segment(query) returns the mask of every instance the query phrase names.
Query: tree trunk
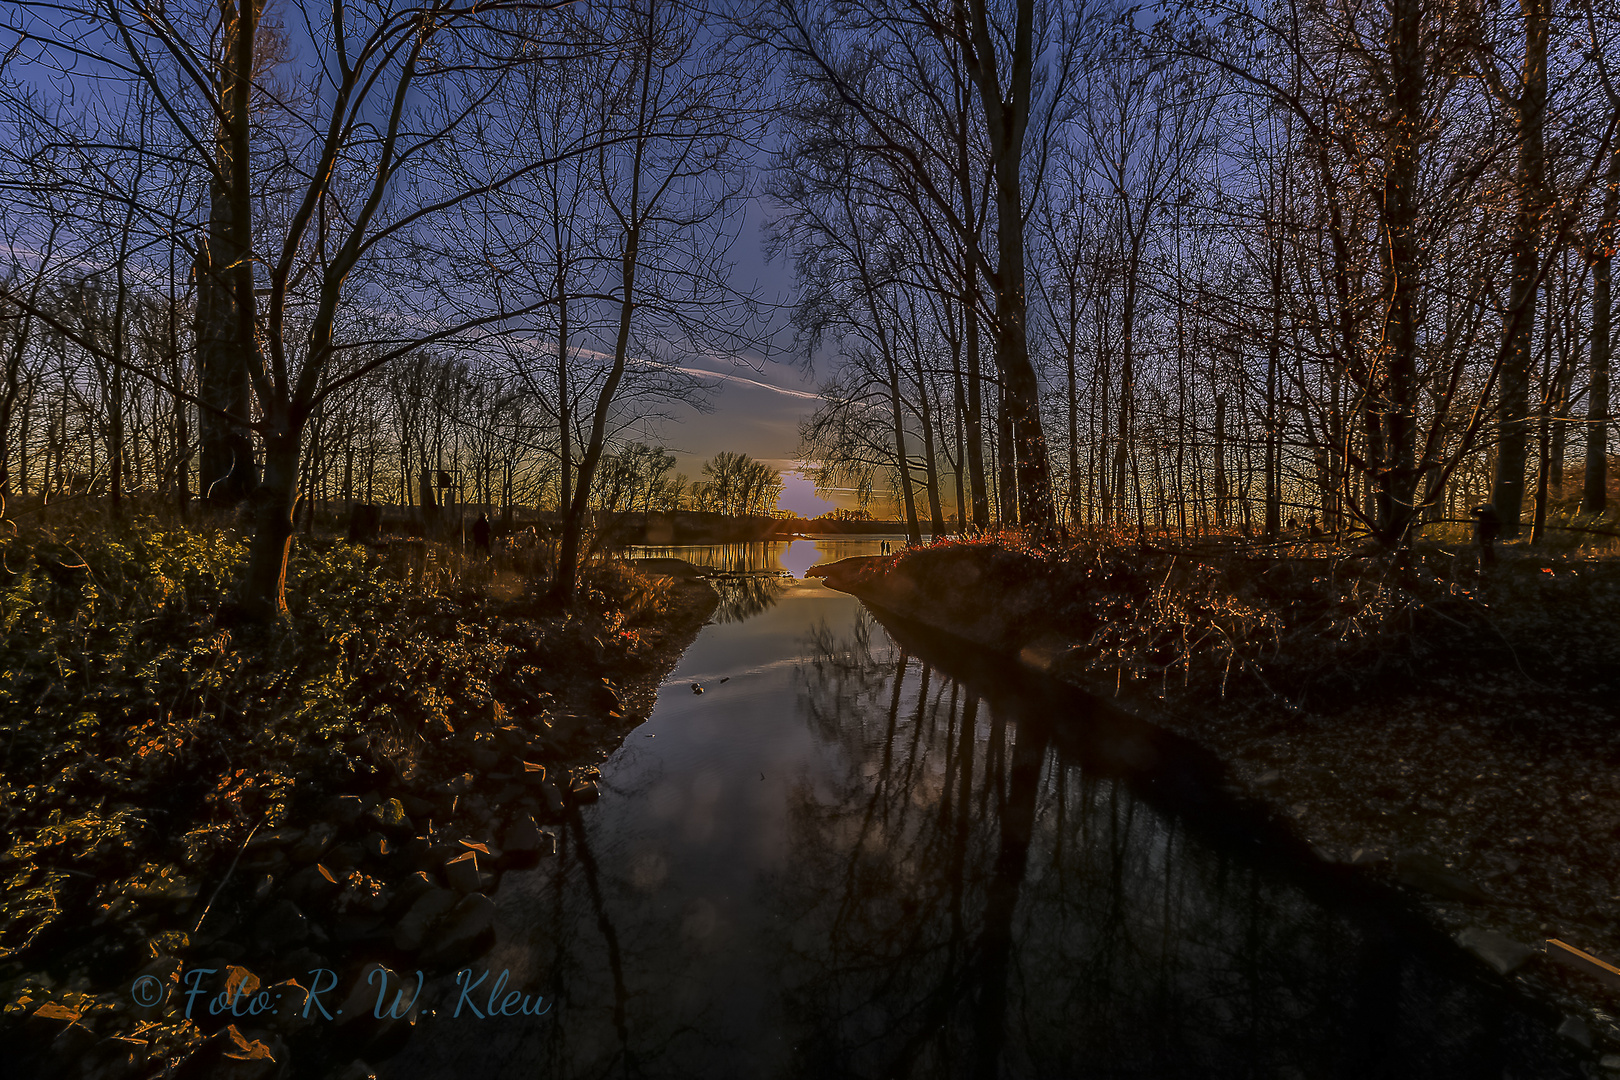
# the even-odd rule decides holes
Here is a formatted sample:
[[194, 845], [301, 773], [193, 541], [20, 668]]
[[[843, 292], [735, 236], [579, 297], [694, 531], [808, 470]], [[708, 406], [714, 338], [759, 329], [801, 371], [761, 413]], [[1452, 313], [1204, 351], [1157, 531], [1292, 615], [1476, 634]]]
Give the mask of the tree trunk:
[[912, 544], [921, 546], [921, 538], [906, 446], [897, 362], [892, 355], [885, 358], [891, 402], [892, 426], [896, 457], [901, 485], [908, 541]]
[[1015, 474], [1015, 454], [1012, 426], [1008, 412], [1007, 396], [1003, 385], [997, 399], [997, 477], [998, 515], [1000, 524], [1005, 528], [1018, 525], [1018, 504]]
[[252, 441], [244, 425], [250, 414], [249, 360], [256, 349], [251, 193], [249, 172], [251, 89], [256, 25], [260, 0], [219, 0], [223, 39], [220, 65], [216, 72], [218, 114], [215, 172], [210, 181], [210, 211], [207, 233], [198, 241], [196, 362], [199, 398], [208, 406], [199, 411], [200, 495], [215, 505], [233, 505], [251, 494], [255, 480]]
[[918, 382], [925, 471], [925, 488], [930, 510], [931, 537], [936, 539], [944, 533], [943, 513], [941, 504], [933, 423], [934, 411], [919, 347], [914, 356], [914, 369]]
[[1068, 289], [1069, 297], [1068, 314], [1069, 328], [1066, 340], [1066, 381], [1067, 398], [1069, 487], [1068, 496], [1068, 519], [1071, 527], [1078, 526], [1080, 518], [1079, 418], [1078, 414], [1077, 363], [1079, 316], [1076, 291], [1071, 284]]
[[1271, 323], [1267, 359], [1264, 480], [1265, 490], [1264, 535], [1270, 539], [1280, 535], [1282, 526], [1280, 461], [1281, 453], [1280, 440], [1278, 390], [1281, 346], [1283, 253], [1281, 237], [1275, 240], [1271, 269]]
[[1518, 144], [1518, 208], [1512, 241], [1512, 279], [1504, 332], [1507, 337], [1498, 406], [1500, 440], [1491, 500], [1500, 518], [1503, 538], [1514, 538], [1520, 534], [1527, 452], [1529, 381], [1532, 353], [1540, 220], [1546, 204], [1544, 130], [1547, 89], [1548, 0], [1520, 0], [1526, 26], [1523, 85], [1515, 104]]
[[970, 520], [966, 481], [966, 443], [965, 426], [967, 405], [958, 345], [953, 351], [953, 388], [954, 392], [953, 415], [957, 452], [952, 463], [954, 476], [957, 513], [957, 532], [964, 532]]
[[1039, 411], [1039, 386], [1028, 351], [1022, 174], [1026, 130], [1030, 113], [1033, 54], [1034, 0], [1017, 0], [1007, 91], [1002, 90], [996, 46], [992, 40], [987, 0], [972, 0], [971, 9], [973, 54], [970, 72], [979, 89], [985, 116], [994, 174], [998, 265], [994, 277], [997, 309], [996, 362], [1001, 377], [1003, 406], [1011, 426], [1016, 455], [1017, 501], [1024, 514], [1020, 522], [1046, 536], [1054, 528], [1054, 514], [1047, 447]]
[[1213, 485], [1215, 502], [1215, 526], [1218, 531], [1224, 531], [1227, 526], [1228, 497], [1225, 452], [1225, 416], [1226, 398], [1224, 394], [1217, 394], [1215, 398], [1213, 443], [1214, 465]]
[[[565, 295], [558, 304], [558, 338], [557, 371], [559, 443], [559, 509], [566, 513], [571, 502], [573, 490], [572, 427], [574, 420], [571, 406], [568, 373], [568, 308]], [[558, 285], [560, 289], [564, 282], [561, 254], [559, 257]]]
[[964, 349], [966, 353], [967, 382], [965, 454], [971, 491], [973, 524], [981, 530], [989, 525], [989, 504], [983, 454], [983, 427], [982, 382], [978, 304], [979, 223], [974, 211], [971, 161], [968, 144], [968, 121], [969, 103], [965, 91], [957, 95], [959, 122], [957, 126], [958, 180], [962, 203], [964, 276], [961, 301], [964, 317]]
[[1368, 406], [1369, 463], [1376, 490], [1371, 517], [1376, 536], [1387, 547], [1404, 545], [1414, 516], [1417, 473], [1415, 466], [1415, 414], [1419, 245], [1416, 233], [1420, 141], [1423, 124], [1424, 55], [1421, 38], [1422, 0], [1395, 0], [1389, 44], [1392, 75], [1387, 95], [1388, 151], [1383, 198], [1383, 263], [1385, 316], [1381, 359], [1387, 372], [1387, 408], [1382, 410], [1371, 400]]
[[250, 542], [248, 568], [241, 587], [240, 604], [251, 617], [260, 622], [270, 621], [286, 613], [285, 590], [287, 565], [293, 533], [299, 477], [299, 430], [286, 415], [271, 417], [267, 432], [264, 477], [254, 494], [254, 532]]
[[1620, 147], [1611, 154], [1606, 180], [1606, 193], [1602, 220], [1593, 255], [1591, 340], [1582, 506], [1583, 513], [1597, 515], [1606, 511], [1607, 451], [1610, 412], [1610, 371], [1613, 336], [1612, 323], [1612, 273], [1616, 220], [1620, 215]]
[[[607, 422], [613, 399], [625, 371], [634, 303], [634, 290], [640, 234], [639, 225], [630, 225], [621, 265], [621, 295], [620, 316], [613, 365], [599, 393], [592, 419], [592, 427], [585, 454], [579, 465], [574, 491], [565, 516], [552, 597], [559, 604], [571, 604], [577, 584], [584, 520], [588, 512], [590, 490], [604, 447]], [[632, 197], [632, 213], [638, 213], [640, 150], [638, 145], [636, 161], [637, 180]], [[651, 63], [651, 49], [649, 45], [647, 64]]]

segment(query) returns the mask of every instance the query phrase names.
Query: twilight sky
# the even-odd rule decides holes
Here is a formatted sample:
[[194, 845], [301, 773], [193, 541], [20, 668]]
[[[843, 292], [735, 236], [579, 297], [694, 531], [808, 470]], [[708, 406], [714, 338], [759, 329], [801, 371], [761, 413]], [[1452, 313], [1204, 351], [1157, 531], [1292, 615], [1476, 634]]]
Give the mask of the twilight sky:
[[[702, 462], [722, 450], [742, 452], [782, 470], [785, 488], [780, 506], [811, 518], [837, 506], [855, 506], [853, 497], [831, 502], [816, 495], [812, 482], [796, 473], [799, 420], [813, 411], [817, 403], [816, 382], [827, 373], [821, 365], [809, 375], [791, 358], [756, 369], [704, 357], [688, 360], [684, 368], [718, 385], [707, 414], [679, 404], [672, 407], [673, 421], [662, 426], [659, 440], [677, 458], [678, 470], [699, 481]], [[736, 262], [735, 279], [740, 290], [756, 286], [763, 297], [785, 304], [793, 297], [793, 270], [784, 257], [767, 263], [762, 252], [763, 199], [753, 200], [744, 229], [730, 255]]]

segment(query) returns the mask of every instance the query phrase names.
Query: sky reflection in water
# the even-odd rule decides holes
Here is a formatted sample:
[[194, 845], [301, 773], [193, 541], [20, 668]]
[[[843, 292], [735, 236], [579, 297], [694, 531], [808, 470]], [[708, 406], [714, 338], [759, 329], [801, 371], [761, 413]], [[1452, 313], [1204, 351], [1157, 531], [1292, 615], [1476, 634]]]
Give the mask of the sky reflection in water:
[[1140, 798], [1084, 737], [1085, 717], [1050, 715], [1066, 706], [993, 692], [991, 702], [895, 645], [853, 599], [801, 578], [809, 563], [877, 551], [877, 539], [663, 551], [731, 570], [787, 569], [769, 603], [744, 620], [710, 624], [663, 688], [654, 714], [604, 766], [604, 797], [564, 826], [560, 856], [532, 872], [508, 874], [497, 894], [502, 940], [477, 967], [512, 969], [512, 985], [556, 998], [546, 1018], [428, 1020], [382, 1072], [389, 1077], [514, 1076], [1491, 1076], [1575, 1076], [1536, 1024], [1457, 961], [1442, 939], [1415, 937], [1253, 857], [1253, 844], [1212, 842], [1205, 824]]

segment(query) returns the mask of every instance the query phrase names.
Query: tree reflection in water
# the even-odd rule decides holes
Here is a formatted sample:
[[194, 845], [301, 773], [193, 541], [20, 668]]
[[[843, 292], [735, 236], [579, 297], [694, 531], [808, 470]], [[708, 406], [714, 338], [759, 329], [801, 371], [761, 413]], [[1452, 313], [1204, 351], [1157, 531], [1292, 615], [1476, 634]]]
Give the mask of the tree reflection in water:
[[383, 1073], [399, 1080], [473, 1075], [855, 1077], [1057, 1076], [1206, 1077], [1578, 1076], [1545, 1023], [1459, 961], [1452, 945], [1367, 889], [1288, 854], [1289, 841], [1226, 803], [1208, 769], [1188, 747], [1075, 697], [1051, 697], [995, 673], [993, 662], [904, 630], [889, 631], [812, 582], [791, 582], [793, 619], [723, 628], [731, 641], [780, 632], [782, 664], [762, 664], [724, 693], [671, 695], [648, 726], [652, 741], [633, 734], [603, 770], [606, 792], [599, 804], [571, 812], [557, 856], [527, 876], [510, 875], [495, 896], [507, 937], [482, 967], [513, 966], [514, 985], [549, 988], [556, 1007], [542, 1022], [430, 1021]]
[[762, 613], [775, 605], [790, 585], [791, 579], [783, 576], [781, 571], [719, 572], [707, 575], [706, 579], [719, 595], [719, 605], [714, 616], [715, 621], [724, 623], [743, 622]]
[[840, 783], [796, 791], [788, 858], [762, 891], [776, 915], [786, 1008], [807, 1076], [1500, 1076], [1503, 1064], [1530, 1054], [1523, 1075], [1562, 1075], [1559, 1057], [1505, 1000], [1449, 970], [1444, 941], [1322, 901], [1281, 872], [1210, 844], [1194, 825], [1143, 800], [1120, 770], [1074, 737], [1087, 724], [1075, 701], [989, 691], [988, 701], [901, 647], [885, 657], [872, 648], [868, 627], [855, 639], [839, 640], [821, 628], [800, 671], [810, 724], [843, 751]]

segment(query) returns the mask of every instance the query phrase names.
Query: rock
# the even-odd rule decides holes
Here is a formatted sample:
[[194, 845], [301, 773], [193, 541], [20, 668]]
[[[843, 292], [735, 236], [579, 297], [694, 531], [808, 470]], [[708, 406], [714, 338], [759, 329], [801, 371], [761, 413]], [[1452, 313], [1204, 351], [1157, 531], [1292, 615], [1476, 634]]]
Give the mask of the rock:
[[430, 848], [431, 858], [428, 868], [432, 870], [438, 870], [447, 861], [463, 853], [467, 849], [455, 841], [440, 838], [433, 841]]
[[623, 710], [623, 704], [621, 696], [608, 680], [603, 679], [600, 685], [591, 687], [591, 703], [594, 708], [609, 715], [622, 714]]
[[428, 800], [416, 795], [405, 795], [400, 799], [407, 813], [414, 819], [419, 818], [424, 819], [430, 817], [434, 812], [433, 804]]
[[227, 965], [225, 969], [225, 980], [224, 991], [228, 1000], [246, 1000], [252, 998], [257, 992], [261, 984], [260, 979], [249, 969], [236, 965]]
[[364, 809], [364, 805], [360, 797], [352, 795], [341, 795], [333, 799], [328, 812], [330, 817], [340, 826], [347, 827], [355, 825], [359, 820]]
[[[261, 1041], [248, 1039], [232, 1024], [214, 1034], [172, 1074], [174, 1080], [267, 1080], [280, 1072], [276, 1054], [269, 1045]], [[282, 1058], [286, 1057], [284, 1048], [281, 1053]]]
[[401, 801], [395, 797], [381, 802], [365, 815], [371, 820], [386, 834], [399, 836], [408, 836], [415, 831]]
[[442, 858], [436, 857], [435, 846], [432, 840], [425, 836], [417, 836], [408, 841], [404, 848], [404, 855], [409, 865], [420, 871], [430, 871], [442, 862]]
[[572, 802], [583, 804], [594, 803], [599, 797], [599, 790], [596, 781], [579, 777], [571, 783], [569, 789], [569, 796]]
[[446, 861], [443, 867], [445, 878], [451, 887], [463, 893], [477, 892], [481, 886], [476, 852], [469, 850]]
[[6, 1044], [7, 1058], [19, 1050], [24, 1054], [36, 1054], [60, 1061], [76, 1060], [90, 1049], [97, 1041], [97, 1037], [81, 1023], [81, 1011], [56, 1002], [47, 1001], [36, 1008], [23, 1023], [20, 1035], [8, 1039]]
[[24, 1034], [27, 1041], [37, 1046], [48, 1045], [68, 1028], [77, 1023], [82, 1015], [79, 1011], [58, 1003], [47, 1001], [34, 1010], [25, 1023]]
[[1281, 779], [1281, 773], [1275, 769], [1269, 769], [1257, 776], [1254, 782], [1257, 786], [1264, 786], [1276, 783]]
[[503, 807], [515, 801], [525, 794], [525, 788], [517, 783], [509, 783], [502, 786], [495, 795], [495, 805]]
[[336, 844], [329, 848], [322, 858], [322, 864], [339, 877], [356, 866], [363, 857], [363, 850], [357, 844]]
[[311, 866], [307, 866], [290, 877], [284, 887], [288, 895], [300, 903], [307, 905], [324, 901], [335, 895], [339, 888], [337, 876], [324, 865], [318, 863]]
[[1396, 876], [1401, 883], [1441, 899], [1474, 904], [1488, 903], [1490, 897], [1469, 879], [1445, 866], [1443, 862], [1434, 856], [1418, 852], [1400, 854], [1396, 860]]
[[273, 847], [294, 845], [305, 836], [305, 831], [296, 827], [257, 831], [244, 847], [244, 852], [251, 852]]
[[312, 1006], [308, 1009], [310, 1016], [303, 1015], [308, 994], [306, 988], [293, 979], [287, 979], [267, 987], [276, 1010], [266, 1022], [272, 1029], [287, 1035], [291, 1035], [315, 1023], [320, 1017], [319, 1011]]
[[1374, 865], [1384, 862], [1387, 857], [1385, 852], [1380, 848], [1366, 847], [1359, 847], [1352, 850], [1348, 860], [1350, 866], [1367, 866]]
[[419, 896], [395, 926], [393, 936], [394, 945], [403, 951], [414, 952], [422, 947], [430, 927], [434, 922], [454, 907], [460, 898], [454, 890], [435, 887]]
[[536, 860], [541, 857], [553, 855], [556, 850], [556, 839], [554, 834], [540, 829], [529, 814], [519, 814], [509, 824], [503, 837], [503, 847], [507, 853], [521, 860]]
[[372, 860], [384, 860], [391, 854], [387, 838], [381, 832], [372, 832], [365, 837], [362, 843], [362, 847], [366, 857]]
[[[280, 971], [297, 973], [308, 975], [328, 966], [326, 958], [308, 947], [302, 947], [281, 959]], [[312, 935], [315, 928], [312, 927]]]
[[[388, 1004], [392, 1002], [393, 992], [402, 985], [399, 976], [385, 965], [378, 962], [370, 962], [360, 969], [338, 1009], [334, 1010], [332, 1024], [339, 1028], [357, 1021], [376, 1021], [375, 1008], [380, 999], [379, 994], [387, 992]], [[374, 972], [383, 972], [383, 978], [374, 978]]]
[[330, 825], [323, 822], [313, 825], [301, 840], [294, 844], [289, 854], [293, 862], [300, 864], [306, 864], [314, 862], [320, 858], [335, 837], [335, 829]]
[[469, 752], [469, 760], [481, 771], [487, 773], [493, 770], [500, 764], [500, 753], [493, 748], [485, 746], [477, 746]]
[[558, 819], [564, 814], [564, 804], [561, 792], [555, 783], [544, 783], [540, 789], [545, 802], [547, 815], [552, 820]]
[[381, 924], [382, 920], [364, 904], [360, 909], [334, 916], [329, 924], [332, 934], [332, 940], [343, 946], [367, 946], [389, 940], [395, 932]]
[[422, 963], [432, 965], [462, 962], [474, 958], [493, 944], [495, 905], [488, 897], [477, 892], [464, 897], [440, 921], [431, 934], [421, 955]]
[[1591, 1049], [1593, 1045], [1593, 1036], [1589, 1027], [1581, 1018], [1567, 1015], [1556, 1030], [1556, 1034], [1572, 1041], [1586, 1049]]
[[519, 776], [521, 781], [532, 786], [542, 786], [546, 778], [546, 770], [544, 765], [530, 762], [525, 760], [521, 762], [522, 767]]
[[207, 943], [213, 954], [211, 964], [221, 969], [247, 953], [245, 947], [235, 942], [221, 939], [217, 939]]
[[371, 1066], [363, 1060], [356, 1058], [340, 1071], [334, 1075], [333, 1080], [377, 1080], [376, 1075]]
[[1534, 949], [1494, 931], [1470, 926], [1457, 935], [1457, 942], [1484, 961], [1499, 974], [1506, 975], [1518, 968], [1535, 953]]
[[1340, 850], [1336, 846], [1319, 843], [1311, 843], [1310, 847], [1313, 853], [1319, 861], [1330, 864], [1341, 863], [1345, 861]]
[[289, 862], [288, 849], [281, 847], [261, 849], [248, 855], [242, 861], [242, 869], [250, 874], [258, 872], [275, 871]]
[[114, 1035], [103, 1039], [92, 1048], [87, 1057], [90, 1067], [83, 1070], [82, 1075], [92, 1075], [101, 1080], [131, 1080], [145, 1073], [150, 1044], [147, 1040], [124, 1035]]
[[84, 1060], [100, 1041], [97, 1035], [93, 1032], [81, 1021], [67, 1026], [50, 1042], [48, 1052], [50, 1058], [59, 1063], [73, 1062], [78, 1063]]
[[277, 950], [300, 943], [308, 937], [309, 929], [308, 919], [296, 904], [289, 900], [281, 900], [270, 907], [259, 919], [256, 925], [257, 935], [271, 948]]
[[450, 795], [463, 795], [472, 790], [477, 782], [475, 775], [469, 772], [453, 778], [441, 784], [438, 790]]
[[1620, 1054], [1605, 1054], [1600, 1059], [1600, 1067], [1608, 1071], [1620, 1071]]
[[436, 887], [434, 880], [427, 872], [418, 871], [403, 880], [398, 887], [396, 894], [396, 899], [412, 902], [422, 894]]

